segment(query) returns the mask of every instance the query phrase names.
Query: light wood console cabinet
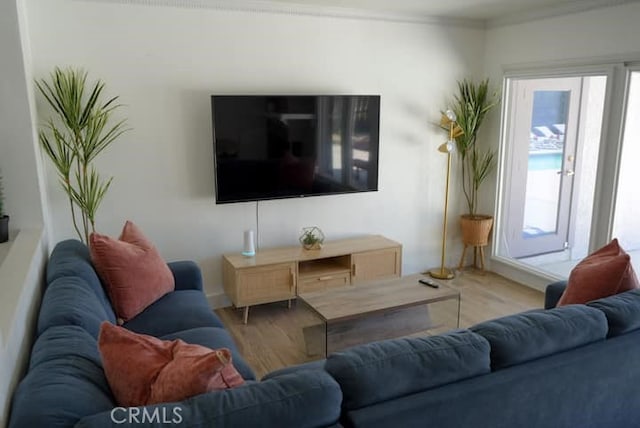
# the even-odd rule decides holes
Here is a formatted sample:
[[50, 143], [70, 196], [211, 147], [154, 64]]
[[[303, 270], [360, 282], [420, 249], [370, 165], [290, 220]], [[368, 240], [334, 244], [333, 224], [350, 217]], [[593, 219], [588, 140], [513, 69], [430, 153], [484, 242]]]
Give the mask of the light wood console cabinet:
[[305, 250], [300, 246], [275, 248], [258, 251], [254, 257], [245, 257], [239, 254], [227, 254], [223, 256], [223, 285], [227, 295], [235, 306], [244, 309], [244, 322], [247, 323], [249, 307], [253, 305], [293, 299], [297, 294], [324, 290], [336, 287], [367, 285], [367, 281], [397, 277], [401, 275], [402, 245], [380, 235], [333, 241], [324, 243], [321, 250]]

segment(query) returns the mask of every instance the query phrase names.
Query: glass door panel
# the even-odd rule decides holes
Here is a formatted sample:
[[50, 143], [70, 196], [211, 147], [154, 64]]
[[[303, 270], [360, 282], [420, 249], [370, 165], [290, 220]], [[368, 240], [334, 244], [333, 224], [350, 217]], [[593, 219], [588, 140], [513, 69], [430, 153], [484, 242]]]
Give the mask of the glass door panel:
[[[523, 240], [535, 239], [552, 234], [566, 236], [567, 222], [562, 214], [569, 208], [565, 206], [568, 199], [561, 191], [570, 192], [570, 188], [563, 188], [562, 184], [571, 180], [563, 180], [563, 159], [567, 159], [567, 171], [573, 159], [574, 145], [570, 143], [568, 153], [565, 144], [565, 132], [568, 119], [569, 104], [571, 91], [534, 91], [528, 157], [528, 163], [524, 217], [522, 235]], [[557, 242], [544, 252], [559, 250]], [[562, 215], [564, 221], [560, 226], [558, 222]], [[566, 229], [559, 232], [559, 228]], [[574, 143], [574, 139], [568, 141]]]
[[514, 167], [511, 174], [512, 186], [509, 198], [509, 229], [507, 237], [510, 256], [516, 258], [561, 251], [568, 245], [570, 213], [574, 174], [575, 151], [578, 126], [578, 116], [581, 96], [582, 78], [532, 79], [513, 82], [513, 89], [519, 105], [513, 118], [514, 130], [513, 148], [510, 161]]

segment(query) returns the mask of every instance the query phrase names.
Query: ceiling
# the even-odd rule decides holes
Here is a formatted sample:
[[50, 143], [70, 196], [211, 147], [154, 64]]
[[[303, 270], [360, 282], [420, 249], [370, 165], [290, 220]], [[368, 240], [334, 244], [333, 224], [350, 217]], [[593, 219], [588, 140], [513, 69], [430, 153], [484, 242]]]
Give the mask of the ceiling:
[[521, 14], [530, 17], [552, 16], [556, 13], [561, 14], [631, 2], [636, 0], [272, 0], [265, 3], [281, 6], [344, 9], [359, 10], [367, 13], [380, 14], [388, 14], [396, 16], [412, 16], [418, 19], [429, 17], [442, 17], [455, 19], [489, 21], [498, 21], [505, 18], [517, 18]]

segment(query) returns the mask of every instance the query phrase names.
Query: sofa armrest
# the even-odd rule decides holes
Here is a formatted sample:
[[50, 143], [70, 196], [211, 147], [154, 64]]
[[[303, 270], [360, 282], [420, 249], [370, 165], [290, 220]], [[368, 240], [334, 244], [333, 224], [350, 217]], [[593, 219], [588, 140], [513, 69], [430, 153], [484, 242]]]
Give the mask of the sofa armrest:
[[192, 261], [177, 261], [168, 263], [168, 265], [174, 276], [175, 282], [175, 290], [203, 290], [203, 283], [201, 271], [198, 265]]
[[563, 280], [547, 285], [545, 292], [545, 309], [550, 309], [556, 307], [557, 304], [565, 289], [567, 284], [567, 280]]
[[[276, 428], [286, 427], [309, 428], [335, 426], [340, 416], [342, 393], [336, 381], [327, 372], [307, 370], [294, 374], [284, 375], [262, 382], [247, 382], [244, 386], [199, 395], [178, 403], [165, 403], [137, 408], [128, 409], [116, 408], [112, 410], [85, 417], [76, 424], [74, 428], [115, 428], [123, 426], [122, 421], [133, 413], [137, 415], [135, 427], [144, 428], [168, 427], [171, 422], [180, 427], [200, 428], [204, 427], [227, 428], [247, 427]], [[116, 418], [111, 418], [114, 411]]]

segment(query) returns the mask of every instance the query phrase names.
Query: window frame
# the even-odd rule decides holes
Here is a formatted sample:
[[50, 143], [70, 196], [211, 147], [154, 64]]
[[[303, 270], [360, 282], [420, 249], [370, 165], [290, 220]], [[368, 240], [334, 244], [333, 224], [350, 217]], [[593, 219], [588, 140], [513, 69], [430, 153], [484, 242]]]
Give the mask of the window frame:
[[543, 290], [549, 282], [561, 279], [553, 274], [504, 256], [498, 254], [499, 241], [504, 212], [504, 198], [507, 176], [507, 143], [510, 130], [508, 121], [511, 95], [509, 91], [511, 79], [568, 77], [573, 76], [605, 76], [607, 80], [596, 181], [589, 247], [590, 252], [609, 242], [612, 234], [623, 141], [630, 78], [633, 71], [640, 71], [640, 59], [629, 61], [617, 59], [592, 59], [591, 61], [555, 63], [528, 64], [503, 67], [501, 112], [499, 128], [499, 141], [497, 159], [497, 175], [495, 193], [493, 243], [491, 253], [492, 270], [498, 273], [537, 288]]

